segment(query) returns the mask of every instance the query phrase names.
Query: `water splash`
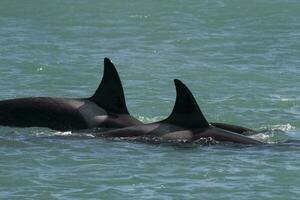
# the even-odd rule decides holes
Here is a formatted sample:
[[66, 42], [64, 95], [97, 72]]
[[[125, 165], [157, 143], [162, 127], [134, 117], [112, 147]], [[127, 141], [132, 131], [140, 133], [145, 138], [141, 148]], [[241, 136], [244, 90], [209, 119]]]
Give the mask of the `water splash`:
[[165, 119], [165, 117], [163, 116], [149, 117], [141, 116], [137, 116], [137, 119], [143, 122], [144, 123], [151, 123], [159, 121]]
[[258, 133], [251, 136], [250, 137], [254, 139], [255, 139], [271, 144], [284, 142], [288, 140], [292, 139], [290, 135], [289, 134], [290, 131], [295, 130], [296, 127], [295, 127], [288, 123], [289, 124], [279, 124], [270, 126], [266, 126], [262, 127], [258, 130]]
[[288, 123], [289, 124], [282, 124], [271, 126], [270, 129], [274, 131], [278, 130], [286, 132], [291, 131], [289, 130], [293, 130], [297, 127], [295, 127]]

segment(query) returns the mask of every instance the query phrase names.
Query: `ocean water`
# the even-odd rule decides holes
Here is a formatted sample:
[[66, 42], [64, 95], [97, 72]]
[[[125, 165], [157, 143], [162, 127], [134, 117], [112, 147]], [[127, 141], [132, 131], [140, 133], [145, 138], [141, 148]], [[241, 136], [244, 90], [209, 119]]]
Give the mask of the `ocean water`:
[[255, 137], [269, 144], [261, 146], [244, 146], [228, 144], [206, 145], [193, 144], [187, 145], [162, 144], [157, 145], [118, 140], [95, 139], [88, 134], [84, 135], [38, 128], [23, 129], [0, 127], [0, 199], [193, 199], [300, 199], [300, 193], [300, 29], [300, 2], [296, 0], [256, 0], [248, 1], [226, 0], [154, 1], [60, 0], [45, 1], [39, 0], [0, 0], [0, 99], [34, 96], [88, 97], [95, 91], [102, 76], [104, 57], [109, 57], [116, 65], [124, 86], [128, 108], [132, 114], [145, 122], [152, 122], [168, 116], [173, 106], [175, 98], [174, 77], [189, 85], [208, 121], [232, 123], [252, 128], [260, 132]]

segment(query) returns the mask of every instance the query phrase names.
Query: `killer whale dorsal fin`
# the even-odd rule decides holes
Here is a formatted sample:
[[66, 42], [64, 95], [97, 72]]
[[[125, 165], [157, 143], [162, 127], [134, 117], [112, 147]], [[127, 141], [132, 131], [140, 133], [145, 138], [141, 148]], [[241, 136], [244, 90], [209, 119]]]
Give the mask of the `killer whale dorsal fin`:
[[193, 95], [185, 84], [183, 84], [180, 80], [176, 79], [174, 81], [176, 88], [176, 101], [172, 112], [168, 118], [164, 120], [163, 121], [167, 123], [170, 123], [185, 127], [192, 128], [205, 128], [209, 126], [208, 122], [205, 118], [196, 101]]
[[126, 104], [123, 88], [120, 78], [116, 69], [113, 63], [108, 58], [104, 58], [104, 71], [103, 76], [101, 82], [94, 95], [88, 99], [94, 102], [105, 110], [121, 114], [129, 114]]

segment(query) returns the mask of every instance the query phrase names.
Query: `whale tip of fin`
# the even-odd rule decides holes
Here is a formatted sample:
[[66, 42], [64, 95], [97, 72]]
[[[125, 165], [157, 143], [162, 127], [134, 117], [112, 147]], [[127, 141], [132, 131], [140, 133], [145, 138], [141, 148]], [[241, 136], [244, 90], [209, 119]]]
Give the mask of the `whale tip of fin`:
[[165, 120], [163, 121], [170, 123], [176, 124], [181, 126], [193, 128], [204, 128], [209, 126], [209, 124], [205, 118], [196, 101], [193, 95], [190, 91], [186, 85], [179, 80], [178, 79], [174, 79], [174, 81], [176, 89], [176, 97], [175, 106], [174, 104], [173, 110], [169, 117]]
[[128, 115], [128, 110], [126, 105], [124, 93], [122, 84], [120, 78], [116, 69], [114, 65], [109, 58], [105, 57], [104, 60], [104, 71], [101, 83], [95, 93], [90, 99], [98, 105], [107, 110], [113, 112], [121, 114], [125, 114], [126, 112]]
[[111, 63], [111, 60], [109, 58], [105, 57], [104, 60], [104, 66], [107, 64]]

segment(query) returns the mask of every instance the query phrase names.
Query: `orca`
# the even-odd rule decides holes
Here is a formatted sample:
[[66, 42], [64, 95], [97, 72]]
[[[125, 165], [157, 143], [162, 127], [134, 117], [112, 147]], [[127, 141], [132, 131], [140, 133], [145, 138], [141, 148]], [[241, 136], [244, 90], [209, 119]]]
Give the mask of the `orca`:
[[0, 101], [0, 126], [19, 127], [44, 127], [60, 131], [71, 131], [95, 128], [119, 128], [141, 124], [143, 123], [129, 115], [125, 100], [124, 93], [121, 81], [114, 65], [108, 58], [104, 58], [104, 71], [102, 80], [95, 93], [90, 98], [74, 98], [52, 97], [33, 97], [4, 100]]
[[211, 138], [217, 141], [245, 144], [262, 144], [262, 142], [243, 135], [214, 126], [207, 121], [199, 107], [193, 95], [184, 83], [176, 79], [174, 81], [177, 93], [174, 107], [169, 117], [161, 121], [152, 123], [111, 130], [95, 135], [99, 137], [112, 138], [116, 137], [121, 138], [142, 137], [149, 141], [153, 138], [155, 142], [173, 142], [180, 141], [191, 142], [196, 141], [202, 138]]

